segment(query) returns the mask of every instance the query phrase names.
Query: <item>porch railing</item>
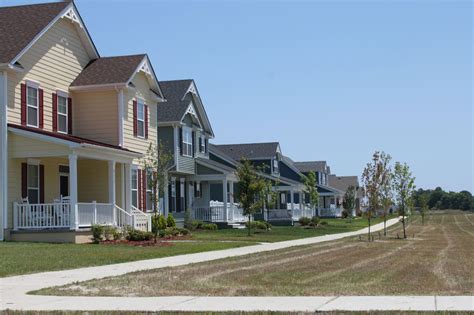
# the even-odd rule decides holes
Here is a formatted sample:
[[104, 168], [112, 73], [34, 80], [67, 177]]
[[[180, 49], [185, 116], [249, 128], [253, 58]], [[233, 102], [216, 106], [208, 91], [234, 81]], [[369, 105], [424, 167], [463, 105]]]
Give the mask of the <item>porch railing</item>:
[[193, 218], [197, 220], [205, 221], [210, 222], [243, 222], [247, 220], [243, 215], [243, 210], [235, 204], [233, 205], [229, 203], [227, 204], [226, 211], [224, 211], [224, 204], [222, 203], [213, 202], [210, 206], [206, 207], [193, 207]]
[[302, 207], [294, 208], [294, 210], [292, 212], [292, 220], [295, 221], [299, 220], [302, 217], [306, 217], [313, 218], [311, 217], [315, 216], [315, 210], [307, 207], [301, 206]]
[[13, 211], [14, 227], [16, 229], [38, 229], [61, 228], [69, 228], [71, 217], [70, 204], [66, 203], [35, 204], [24, 204], [14, 203]]
[[79, 227], [89, 227], [94, 224], [107, 225], [116, 225], [115, 212], [115, 205], [110, 203], [97, 203], [93, 202], [91, 203], [77, 203], [78, 213], [78, 223]]
[[145, 231], [151, 231], [152, 225], [151, 219], [151, 215], [143, 212], [137, 208], [133, 206], [132, 205], [132, 209], [131, 214], [132, 214], [134, 218], [133, 223], [134, 228], [137, 229]]
[[319, 216], [324, 217], [341, 217], [342, 215], [342, 209], [340, 208], [319, 208]]

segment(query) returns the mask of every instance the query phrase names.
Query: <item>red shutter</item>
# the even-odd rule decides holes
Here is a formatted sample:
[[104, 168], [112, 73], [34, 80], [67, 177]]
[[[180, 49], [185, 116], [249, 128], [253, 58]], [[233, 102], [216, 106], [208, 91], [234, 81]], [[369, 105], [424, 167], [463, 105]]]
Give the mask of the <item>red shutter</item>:
[[146, 170], [142, 170], [142, 210], [145, 211], [146, 211], [147, 207], [146, 206], [146, 197], [147, 185], [147, 181]]
[[40, 188], [40, 198], [39, 202], [42, 203], [46, 202], [45, 201], [45, 195], [44, 178], [44, 165], [40, 165], [39, 168], [39, 176], [40, 184], [39, 182]]
[[146, 105], [144, 105], [145, 122], [145, 139], [148, 139], [148, 121], [149, 123], [148, 114], [148, 106]]
[[139, 168], [137, 172], [138, 181], [138, 185], [137, 190], [138, 190], [137, 207], [139, 209], [141, 209], [142, 195], [142, 181], [141, 177], [142, 177], [141, 171]]
[[21, 196], [22, 198], [26, 198], [28, 194], [27, 189], [27, 167], [28, 169], [27, 163], [21, 163]]
[[44, 125], [44, 96], [43, 98], [44, 94], [43, 89], [38, 89], [38, 95], [39, 99], [38, 103], [39, 109], [39, 114], [38, 112], [39, 120], [38, 127], [41, 129], [43, 129]]
[[72, 102], [72, 98], [69, 97], [68, 100], [68, 107], [67, 111], [68, 115], [67, 117], [68, 121], [68, 134], [72, 135], [73, 127], [73, 119]]
[[133, 102], [133, 133], [136, 138], [137, 136], [137, 102], [135, 99]]
[[26, 90], [26, 84], [22, 83], [21, 86], [21, 124], [24, 126], [26, 126], [27, 122], [27, 113], [26, 97], [27, 99]]
[[52, 119], [53, 131], [56, 132], [58, 128], [58, 119], [57, 100], [57, 95], [56, 93], [52, 93], [52, 115], [53, 115]]

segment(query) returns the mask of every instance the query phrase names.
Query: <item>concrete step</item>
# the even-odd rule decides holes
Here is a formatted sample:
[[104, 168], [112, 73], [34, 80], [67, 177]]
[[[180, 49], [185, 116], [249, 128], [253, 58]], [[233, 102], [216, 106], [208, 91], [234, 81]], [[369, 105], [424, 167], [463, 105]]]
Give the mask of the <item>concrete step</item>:
[[244, 229], [246, 228], [245, 224], [241, 223], [228, 223], [228, 225], [232, 227], [234, 229]]

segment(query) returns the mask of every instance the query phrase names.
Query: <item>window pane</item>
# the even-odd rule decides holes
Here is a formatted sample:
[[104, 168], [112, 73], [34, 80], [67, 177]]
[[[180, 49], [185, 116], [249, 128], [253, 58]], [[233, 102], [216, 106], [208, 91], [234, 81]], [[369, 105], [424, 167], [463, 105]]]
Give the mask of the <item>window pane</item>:
[[59, 96], [58, 97], [58, 113], [67, 114], [67, 98]]
[[27, 87], [27, 104], [33, 106], [37, 107], [37, 89], [32, 87]]
[[145, 210], [153, 210], [154, 206], [152, 195], [152, 193], [151, 192], [147, 192], [146, 197], [147, 195], [147, 202], [146, 200], [147, 209]]
[[139, 136], [143, 137], [144, 135], [144, 122], [139, 120], [138, 123], [137, 127], [138, 126], [137, 130], [138, 132], [138, 136]]
[[28, 108], [27, 115], [28, 125], [34, 126], [38, 126], [37, 108], [29, 107]]
[[40, 203], [39, 202], [39, 190], [37, 189], [28, 189], [28, 202], [34, 204]]
[[39, 177], [39, 167], [36, 165], [28, 165], [28, 172], [27, 176], [28, 180], [28, 187], [33, 188], [38, 188], [39, 184], [38, 185]]
[[132, 172], [132, 184], [131, 182], [132, 189], [137, 189], [138, 173], [137, 169], [133, 169]]
[[137, 116], [139, 120], [144, 120], [144, 104], [142, 103], [138, 103], [137, 108]]
[[58, 115], [58, 130], [62, 132], [67, 132], [67, 117], [63, 115]]
[[137, 191], [132, 191], [132, 204], [134, 207], [138, 207], [137, 196]]

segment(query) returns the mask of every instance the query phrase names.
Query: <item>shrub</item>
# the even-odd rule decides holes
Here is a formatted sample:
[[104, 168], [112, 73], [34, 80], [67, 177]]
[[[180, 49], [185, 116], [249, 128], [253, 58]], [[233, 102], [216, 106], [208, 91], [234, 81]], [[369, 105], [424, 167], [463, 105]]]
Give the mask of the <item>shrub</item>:
[[[251, 229], [264, 230], [270, 230], [271, 228], [271, 224], [265, 221], [251, 221], [250, 226]], [[245, 224], [248, 229], [249, 225], [248, 220]]]
[[126, 239], [129, 241], [145, 241], [150, 240], [154, 237], [153, 233], [145, 231], [138, 230], [131, 228], [130, 227], [127, 231]]
[[218, 226], [216, 224], [212, 223], [207, 223], [202, 225], [202, 229], [207, 230], [217, 230], [218, 228]]
[[191, 209], [187, 208], [185, 211], [184, 220], [184, 227], [186, 228], [190, 228], [191, 222], [192, 221], [191, 218]]
[[192, 220], [187, 228], [191, 230], [201, 229], [204, 223], [202, 221], [198, 220]]
[[171, 215], [173, 214], [168, 214], [168, 216], [166, 222], [166, 226], [169, 227], [176, 227], [176, 222], [173, 216]]
[[344, 219], [349, 217], [350, 214], [350, 210], [348, 210], [344, 209], [342, 212], [342, 218], [344, 218]]
[[98, 224], [94, 224], [91, 226], [92, 238], [93, 243], [97, 244], [101, 242], [103, 238], [104, 229], [103, 226], [102, 226]]
[[166, 229], [167, 225], [167, 221], [164, 215], [158, 215], [158, 228], [160, 231]]
[[114, 229], [113, 233], [112, 234], [113, 239], [116, 240], [120, 240], [122, 239], [124, 234], [121, 230], [117, 229]]
[[178, 228], [179, 234], [184, 236], [189, 235], [190, 235], [190, 231], [186, 228]]
[[176, 227], [168, 227], [164, 230], [165, 236], [176, 236], [180, 234], [179, 228], [178, 230]]
[[116, 230], [117, 229], [111, 226], [104, 226], [103, 229], [103, 236], [105, 240], [111, 240], [113, 237], [113, 235]]
[[320, 225], [328, 225], [328, 222], [326, 221], [322, 221], [321, 220]]
[[307, 217], [300, 217], [298, 221], [301, 226], [306, 226], [310, 224], [311, 220], [311, 218]]

